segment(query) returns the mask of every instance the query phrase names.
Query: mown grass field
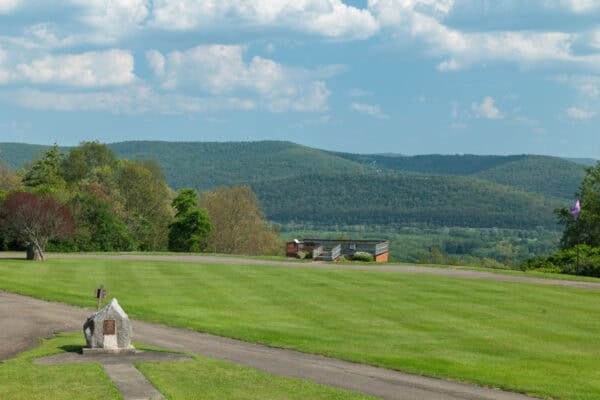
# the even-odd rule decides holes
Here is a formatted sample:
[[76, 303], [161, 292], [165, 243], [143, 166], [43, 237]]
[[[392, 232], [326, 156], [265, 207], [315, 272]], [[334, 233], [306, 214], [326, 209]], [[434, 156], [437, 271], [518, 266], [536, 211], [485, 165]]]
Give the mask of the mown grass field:
[[102, 282], [132, 317], [262, 343], [422, 374], [482, 384], [547, 397], [566, 399], [599, 399], [600, 393], [600, 292], [527, 284], [471, 280], [425, 275], [376, 272], [277, 268], [167, 262], [70, 259], [35, 263], [13, 260], [0, 260], [0, 288], [47, 299], [93, 307], [92, 289]]
[[[371, 397], [353, 393], [297, 379], [283, 378], [225, 362], [216, 361], [201, 357], [194, 356], [194, 361], [184, 363], [168, 362], [136, 363], [136, 367], [170, 400], [195, 398], [210, 399], [272, 400], [277, 399], [294, 400], [298, 399], [347, 400], [367, 400]], [[84, 343], [81, 334], [61, 334], [57, 338], [43, 341], [39, 347], [0, 364], [0, 399], [21, 400], [65, 400], [80, 399], [117, 400], [123, 398], [118, 390], [106, 375], [100, 364], [40, 365], [33, 364], [33, 359], [63, 352], [69, 349], [81, 347]]]

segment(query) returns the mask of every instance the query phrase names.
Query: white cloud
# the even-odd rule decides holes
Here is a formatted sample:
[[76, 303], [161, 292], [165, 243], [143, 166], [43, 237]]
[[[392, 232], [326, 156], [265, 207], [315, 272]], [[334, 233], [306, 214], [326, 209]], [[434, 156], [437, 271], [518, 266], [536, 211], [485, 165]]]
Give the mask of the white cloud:
[[575, 89], [582, 95], [588, 98], [592, 99], [596, 99], [600, 97], [600, 75], [561, 75], [554, 78], [558, 82], [565, 84]]
[[471, 109], [475, 115], [475, 116], [483, 118], [492, 119], [497, 119], [502, 118], [500, 111], [495, 105], [495, 101], [492, 97], [488, 96], [482, 100], [481, 104], [474, 103], [471, 105]]
[[560, 0], [560, 3], [565, 7], [571, 11], [575, 13], [581, 14], [593, 11], [600, 10], [600, 2], [597, 0]]
[[149, 52], [148, 56], [150, 64], [163, 88], [170, 89], [193, 86], [213, 95], [227, 95], [238, 92], [248, 92], [258, 96], [263, 106], [272, 111], [278, 112], [290, 110], [301, 111], [323, 111], [327, 109], [327, 99], [330, 93], [323, 81], [315, 78], [319, 74], [328, 75], [336, 73], [340, 68], [327, 68], [314, 72], [286, 67], [270, 59], [254, 56], [248, 63], [244, 59], [245, 47], [233, 45], [199, 46], [185, 51], [175, 51], [165, 55], [155, 51]]
[[[593, 68], [600, 69], [600, 54], [578, 54], [573, 51], [574, 44], [581, 39], [579, 34], [559, 32], [514, 31], [466, 32], [451, 28], [443, 24], [442, 19], [451, 12], [454, 5], [454, 1], [430, 0], [369, 0], [369, 9], [377, 19], [383, 29], [392, 30], [401, 41], [407, 38], [425, 43], [429, 54], [448, 57], [437, 66], [440, 71], [453, 71], [466, 68], [476, 63], [490, 61], [513, 62], [526, 66], [548, 62], [555, 62], [571, 63]], [[594, 4], [600, 4], [596, 0]]]
[[159, 77], [164, 76], [165, 72], [165, 64], [166, 60], [164, 56], [159, 52], [155, 50], [151, 50], [146, 52], [146, 57], [154, 74]]
[[368, 10], [357, 8], [346, 4], [341, 0], [273, 0], [269, 1], [257, 0], [154, 0], [152, 25], [159, 28], [169, 30], [188, 30], [213, 26], [225, 23], [239, 25], [270, 27], [284, 27], [299, 31], [335, 38], [368, 38], [378, 30], [377, 22]]
[[8, 82], [10, 77], [10, 72], [4, 65], [5, 61], [7, 57], [5, 52], [0, 48], [0, 84], [2, 84]]
[[21, 4], [21, 0], [0, 0], [0, 14], [8, 14], [12, 12], [17, 9], [20, 5]]
[[16, 80], [25, 80], [33, 83], [44, 84], [54, 84], [70, 86], [89, 87], [120, 85], [130, 84], [135, 80], [133, 55], [126, 51], [114, 49], [100, 52], [87, 52], [79, 54], [59, 55], [48, 55], [42, 58], [26, 63], [19, 64], [16, 68]]
[[251, 110], [255, 108], [255, 104], [250, 100], [233, 97], [214, 98], [192, 96], [168, 93], [162, 94], [146, 86], [138, 86], [130, 88], [106, 91], [78, 92], [42, 91], [35, 89], [23, 89], [12, 92], [2, 93], [1, 97], [9, 101], [16, 102], [19, 106], [31, 109], [69, 112], [86, 111], [110, 112], [117, 114], [138, 114], [150, 112], [155, 112], [165, 114], [200, 113], [225, 110]]
[[384, 113], [383, 113], [379, 105], [374, 105], [363, 103], [352, 103], [350, 107], [357, 112], [365, 114], [377, 119], [388, 120], [390, 117]]
[[91, 35], [86, 35], [88, 41], [95, 42], [103, 42], [110, 43], [127, 34], [131, 34], [135, 32], [149, 15], [149, 4], [147, 0], [70, 0], [70, 2], [82, 8], [82, 13], [80, 20], [98, 31]]
[[596, 112], [586, 107], [585, 108], [571, 107], [566, 110], [567, 115], [571, 118], [577, 120], [585, 120], [593, 118], [596, 114]]

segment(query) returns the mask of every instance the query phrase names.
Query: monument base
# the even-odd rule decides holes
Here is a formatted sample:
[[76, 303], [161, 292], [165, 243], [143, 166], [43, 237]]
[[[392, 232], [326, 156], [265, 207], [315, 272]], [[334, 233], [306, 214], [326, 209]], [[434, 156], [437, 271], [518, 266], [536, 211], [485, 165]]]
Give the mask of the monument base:
[[130, 348], [115, 349], [93, 348], [89, 348], [86, 347], [82, 348], [82, 355], [103, 354], [135, 354], [139, 351], [132, 347]]

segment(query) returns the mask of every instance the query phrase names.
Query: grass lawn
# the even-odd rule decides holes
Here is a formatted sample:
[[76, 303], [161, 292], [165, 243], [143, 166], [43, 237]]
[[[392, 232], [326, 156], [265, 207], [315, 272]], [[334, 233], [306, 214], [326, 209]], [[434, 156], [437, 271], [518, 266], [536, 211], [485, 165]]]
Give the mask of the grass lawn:
[[12, 359], [0, 363], [0, 399], [23, 400], [44, 400], [49, 399], [56, 400], [91, 399], [105, 400], [122, 398], [118, 390], [106, 375], [101, 366], [96, 364], [62, 365], [33, 365], [33, 359], [63, 352], [63, 347], [80, 346], [84, 344], [83, 335], [64, 335], [60, 334], [57, 338], [45, 341], [38, 347], [30, 351], [25, 352]]
[[[260, 372], [233, 364], [195, 356], [192, 362], [165, 362], [137, 363], [136, 367], [170, 400], [195, 398], [210, 399], [237, 399], [242, 400], [267, 399], [281, 399], [368, 400], [370, 397], [297, 379], [285, 378]], [[25, 400], [97, 399], [101, 400], [122, 399], [120, 393], [107, 376], [99, 364], [55, 365], [36, 365], [32, 363], [33, 359], [63, 352], [69, 349], [80, 347], [85, 343], [81, 334], [61, 334], [56, 338], [42, 341], [40, 347], [21, 354], [17, 357], [0, 364], [0, 399]]]
[[102, 281], [132, 317], [221, 335], [427, 375], [466, 381], [548, 397], [568, 399], [599, 399], [600, 393], [600, 292], [528, 284], [472, 280], [426, 275], [377, 272], [278, 268], [167, 262], [69, 259], [36, 263], [13, 260], [0, 260], [0, 288], [47, 299], [93, 307], [92, 290]]

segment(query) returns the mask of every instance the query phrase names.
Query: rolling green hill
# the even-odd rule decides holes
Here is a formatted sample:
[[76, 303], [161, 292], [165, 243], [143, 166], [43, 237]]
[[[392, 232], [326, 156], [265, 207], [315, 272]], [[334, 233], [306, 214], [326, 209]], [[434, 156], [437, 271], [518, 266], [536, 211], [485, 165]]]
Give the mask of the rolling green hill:
[[567, 199], [572, 199], [585, 174], [583, 165], [574, 161], [556, 157], [529, 155], [493, 156], [465, 155], [430, 155], [408, 156], [384, 155], [365, 155], [342, 153], [331, 153], [346, 159], [358, 162], [375, 170], [388, 170], [429, 174], [472, 176], [532, 192], [539, 193], [549, 196]]
[[160, 163], [171, 186], [175, 188], [192, 187], [203, 190], [223, 185], [230, 185], [268, 179], [283, 178], [304, 174], [328, 172], [345, 173], [362, 173], [366, 167], [320, 150], [288, 142], [272, 141], [250, 142], [162, 142], [140, 141], [116, 143], [110, 145], [119, 158], [138, 159], [155, 159]]
[[21, 168], [41, 154], [49, 146], [40, 145], [17, 143], [0, 143], [0, 160], [6, 162], [11, 168], [16, 169]]
[[[178, 142], [132, 141], [109, 144], [119, 158], [154, 159], [161, 164], [170, 185], [175, 188], [190, 187], [204, 190], [223, 185], [250, 184], [257, 193], [269, 218], [277, 222], [308, 221], [330, 225], [334, 223], [357, 224], [398, 224], [419, 223], [433, 225], [522, 228], [540, 226], [555, 228], [552, 209], [567, 204], [583, 178], [583, 167], [571, 161], [554, 157], [519, 155], [512, 156], [442, 155], [405, 156], [389, 155], [361, 155], [329, 152], [282, 141], [243, 142]], [[0, 159], [7, 161], [12, 167], [20, 167], [42, 151], [45, 146], [5, 143], [0, 143]]]
[[477, 177], [529, 191], [566, 199], [572, 199], [585, 174], [584, 166], [559, 158], [543, 156], [527, 156], [527, 157], [505, 163], [475, 174]]
[[494, 227], [527, 229], [542, 226], [552, 229], [557, 228], [552, 209], [565, 205], [561, 200], [537, 195], [507, 186], [468, 177], [413, 174], [383, 173], [358, 175], [309, 175], [252, 183], [269, 217], [273, 220], [283, 222], [306, 222], [331, 226], [337, 224], [399, 224], [427, 224], [433, 226]]

